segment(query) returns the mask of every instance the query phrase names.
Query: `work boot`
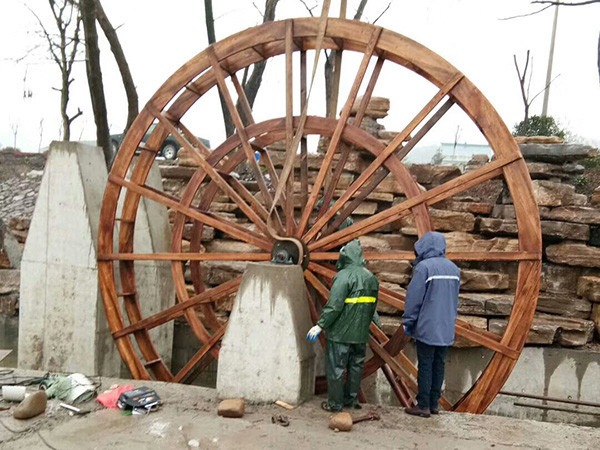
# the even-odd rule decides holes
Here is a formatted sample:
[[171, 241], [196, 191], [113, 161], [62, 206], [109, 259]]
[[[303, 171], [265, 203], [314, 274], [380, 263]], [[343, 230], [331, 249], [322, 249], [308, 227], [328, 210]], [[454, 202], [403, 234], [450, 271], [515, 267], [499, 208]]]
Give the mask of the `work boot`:
[[421, 417], [425, 418], [429, 418], [430, 416], [430, 410], [428, 409], [422, 409], [417, 406], [412, 406], [414, 407], [409, 407], [405, 408], [405, 413], [412, 415]]
[[336, 409], [332, 408], [330, 404], [326, 401], [323, 401], [321, 404], [321, 408], [324, 410], [328, 412], [332, 412], [336, 413], [341, 411], [341, 407], [340, 409]]

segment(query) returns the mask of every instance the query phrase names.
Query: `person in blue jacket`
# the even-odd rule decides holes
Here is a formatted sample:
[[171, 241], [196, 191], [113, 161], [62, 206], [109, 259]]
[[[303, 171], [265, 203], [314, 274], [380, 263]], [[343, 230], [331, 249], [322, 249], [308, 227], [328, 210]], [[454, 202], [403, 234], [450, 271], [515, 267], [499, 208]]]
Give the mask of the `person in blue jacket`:
[[413, 276], [407, 290], [403, 320], [406, 334], [412, 337], [416, 342], [418, 362], [418, 385], [417, 406], [406, 408], [405, 413], [425, 417], [439, 413], [439, 402], [444, 376], [445, 359], [448, 347], [454, 344], [460, 281], [460, 269], [445, 257], [446, 243], [444, 236], [436, 232], [426, 232], [415, 244], [416, 259], [413, 264]]

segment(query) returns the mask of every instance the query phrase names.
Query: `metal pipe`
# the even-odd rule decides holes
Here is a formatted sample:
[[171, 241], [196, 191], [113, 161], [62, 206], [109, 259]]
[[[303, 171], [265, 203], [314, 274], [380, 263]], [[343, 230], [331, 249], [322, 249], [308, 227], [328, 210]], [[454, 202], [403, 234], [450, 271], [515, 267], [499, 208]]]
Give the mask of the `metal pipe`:
[[600, 413], [596, 412], [588, 412], [580, 410], [552, 406], [546, 405], [542, 405], [530, 404], [526, 403], [514, 402], [514, 406], [528, 407], [533, 408], [547, 410], [552, 410], [566, 412], [579, 414], [583, 414], [595, 416], [600, 416]]
[[600, 408], [600, 403], [577, 400], [565, 399], [555, 397], [551, 397], [539, 395], [520, 393], [505, 391], [500, 391], [499, 394], [510, 396], [527, 398], [543, 400], [555, 402], [565, 403], [579, 405], [583, 406], [598, 407]]

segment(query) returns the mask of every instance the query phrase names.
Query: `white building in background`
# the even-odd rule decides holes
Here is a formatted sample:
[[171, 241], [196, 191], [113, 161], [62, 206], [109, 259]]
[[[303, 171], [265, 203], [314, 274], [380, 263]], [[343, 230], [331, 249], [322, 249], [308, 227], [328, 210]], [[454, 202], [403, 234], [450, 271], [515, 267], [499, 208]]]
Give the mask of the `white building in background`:
[[477, 154], [485, 154], [491, 159], [493, 152], [490, 146], [486, 144], [449, 143], [441, 143], [432, 160], [433, 163], [440, 156], [443, 158], [441, 162], [437, 161], [438, 164], [449, 166], [452, 165], [461, 167], [462, 170], [472, 157]]

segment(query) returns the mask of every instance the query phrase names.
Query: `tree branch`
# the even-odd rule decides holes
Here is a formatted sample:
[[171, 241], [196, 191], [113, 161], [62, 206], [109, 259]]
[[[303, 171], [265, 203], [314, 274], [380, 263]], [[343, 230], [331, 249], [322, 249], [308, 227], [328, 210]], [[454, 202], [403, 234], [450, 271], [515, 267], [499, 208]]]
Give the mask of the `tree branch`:
[[373, 25], [387, 12], [391, 5], [391, 1], [387, 6], [380, 14], [372, 23]]
[[318, 6], [318, 4], [310, 8], [305, 1], [306, 0], [299, 0], [305, 7], [311, 17], [314, 17], [314, 15], [312, 11], [314, 9]]
[[554, 5], [548, 5], [536, 11], [530, 13], [512, 16], [504, 18], [498, 19], [501, 20], [509, 20], [531, 16], [538, 14], [553, 6]]
[[530, 2], [533, 4], [544, 4], [552, 6], [554, 5], [557, 6], [580, 6], [592, 4], [596, 3], [600, 3], [600, 0], [591, 0], [576, 2], [567, 2], [548, 0], [535, 0]]
[[115, 29], [112, 25], [102, 7], [100, 0], [95, 0], [96, 12], [96, 18], [102, 29], [104, 34], [109, 42], [112, 52], [119, 70], [126, 95], [128, 106], [128, 113], [126, 125], [123, 134], [126, 134], [129, 128], [137, 116], [139, 112], [138, 95], [129, 66]]
[[353, 20], [360, 20], [364, 11], [365, 8], [368, 1], [369, 0], [361, 0], [353, 18]]

